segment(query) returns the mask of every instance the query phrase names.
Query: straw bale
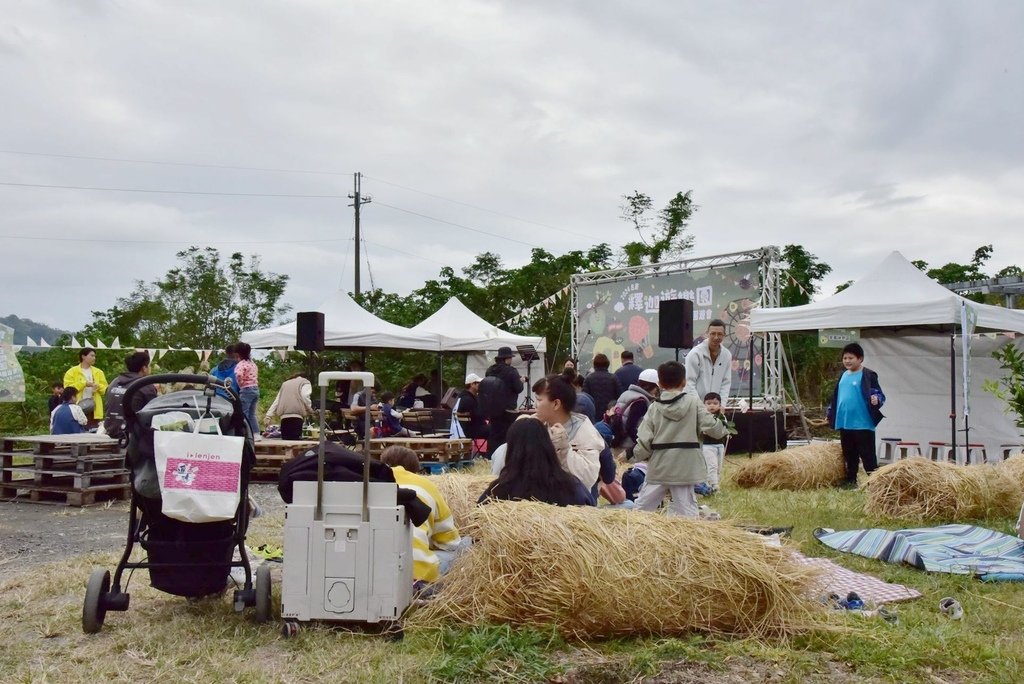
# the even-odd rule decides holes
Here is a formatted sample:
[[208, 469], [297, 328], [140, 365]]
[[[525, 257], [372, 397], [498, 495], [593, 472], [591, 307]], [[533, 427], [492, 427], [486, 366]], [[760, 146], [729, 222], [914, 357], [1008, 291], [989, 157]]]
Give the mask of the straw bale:
[[936, 462], [923, 458], [912, 458], [884, 466], [873, 473], [864, 487], [867, 494], [865, 514], [906, 519], [921, 519], [934, 518], [946, 521], [958, 521], [1015, 515], [1024, 499], [1024, 489], [1019, 481], [1012, 478], [1005, 469], [986, 465], [961, 466], [946, 462]]
[[467, 531], [475, 539], [471, 550], [459, 558], [440, 584], [435, 599], [413, 616], [413, 623], [432, 628], [451, 621], [467, 624], [502, 623], [539, 626], [554, 625], [563, 635], [587, 638], [640, 634], [669, 635], [696, 631], [758, 636], [781, 636], [798, 633], [820, 625], [820, 604], [806, 597], [813, 595], [817, 572], [796, 562], [788, 549], [770, 546], [755, 535], [728, 525], [625, 510], [604, 511], [588, 507], [557, 507], [541, 503], [496, 501], [476, 508]]
[[495, 478], [489, 474], [475, 474], [471, 472], [450, 472], [430, 477], [431, 481], [435, 484], [447, 503], [452, 513], [456, 526], [461, 529], [470, 522], [470, 514], [477, 506], [477, 501], [486, 488]]
[[734, 474], [733, 480], [740, 488], [761, 488], [773, 490], [796, 490], [813, 489], [836, 486], [846, 479], [845, 465], [840, 444], [833, 442], [815, 442], [808, 445], [790, 448], [777, 452], [762, 455], [740, 466]]
[[1024, 488], [1024, 454], [1018, 454], [1000, 463], [997, 467], [1010, 477], [1021, 484]]

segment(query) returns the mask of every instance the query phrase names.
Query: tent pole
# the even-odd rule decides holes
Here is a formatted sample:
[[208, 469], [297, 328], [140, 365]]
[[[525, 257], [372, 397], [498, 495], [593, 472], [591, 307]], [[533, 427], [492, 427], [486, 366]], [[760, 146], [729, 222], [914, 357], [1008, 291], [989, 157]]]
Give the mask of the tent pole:
[[951, 446], [952, 452], [955, 456], [957, 445], [956, 416], [956, 390], [955, 367], [955, 333], [951, 330], [950, 339], [950, 387], [951, 407], [949, 416], [951, 423]]
[[748, 397], [749, 401], [748, 412], [750, 412], [750, 419], [748, 422], [749, 435], [748, 446], [748, 458], [752, 458], [754, 446], [754, 424], [752, 410], [753, 412], [753, 397], [754, 351], [755, 353], [754, 333], [751, 331], [749, 339], [749, 363], [748, 382], [749, 386]]

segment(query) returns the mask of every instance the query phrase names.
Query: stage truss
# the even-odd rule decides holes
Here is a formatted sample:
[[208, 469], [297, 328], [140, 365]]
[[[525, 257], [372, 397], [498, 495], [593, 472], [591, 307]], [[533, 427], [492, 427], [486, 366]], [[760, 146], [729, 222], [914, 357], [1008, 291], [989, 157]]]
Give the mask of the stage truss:
[[[781, 302], [781, 279], [780, 250], [774, 246], [765, 246], [757, 249], [663, 263], [614, 269], [573, 275], [570, 280], [572, 335], [572, 358], [578, 358], [581, 343], [580, 336], [580, 314], [578, 288], [582, 285], [594, 285], [633, 280], [642, 280], [698, 271], [712, 271], [716, 268], [730, 267], [753, 263], [757, 265], [761, 285], [756, 307], [778, 307]], [[778, 333], [768, 333], [754, 343], [761, 348], [763, 359], [760, 392], [754, 387], [754, 399], [770, 410], [782, 409], [785, 404], [783, 369], [784, 363], [781, 341]], [[695, 333], [700, 325], [695, 322]], [[746, 397], [733, 397], [733, 401]]]

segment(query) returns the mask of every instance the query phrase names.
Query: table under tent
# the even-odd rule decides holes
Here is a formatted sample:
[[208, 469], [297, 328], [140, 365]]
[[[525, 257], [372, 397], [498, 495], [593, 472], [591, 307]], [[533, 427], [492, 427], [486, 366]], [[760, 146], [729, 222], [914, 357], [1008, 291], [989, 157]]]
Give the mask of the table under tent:
[[983, 444], [989, 459], [1002, 454], [1002, 445], [1022, 443], [1022, 436], [1004, 402], [982, 388], [983, 381], [1005, 376], [991, 353], [1008, 342], [1024, 349], [1024, 312], [978, 303], [961, 297], [928, 277], [898, 252], [893, 252], [848, 289], [816, 302], [796, 307], [754, 309], [750, 320], [753, 332], [816, 332], [828, 329], [859, 329], [867, 367], [877, 371], [887, 398], [877, 436], [919, 442], [923, 452], [929, 442], [940, 441], [955, 444]]

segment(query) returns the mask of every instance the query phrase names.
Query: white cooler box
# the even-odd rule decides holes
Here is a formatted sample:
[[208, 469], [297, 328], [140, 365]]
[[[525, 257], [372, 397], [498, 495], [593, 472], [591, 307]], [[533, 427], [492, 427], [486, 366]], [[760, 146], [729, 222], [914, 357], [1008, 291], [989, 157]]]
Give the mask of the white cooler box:
[[323, 515], [320, 521], [314, 520], [317, 491], [317, 482], [294, 482], [293, 503], [286, 505], [281, 618], [285, 620], [303, 621], [318, 620], [374, 623], [398, 620], [411, 601], [413, 585], [412, 530], [404, 507], [396, 503], [397, 485], [393, 483], [368, 483], [368, 522], [362, 522], [362, 482], [327, 482], [323, 483]]

